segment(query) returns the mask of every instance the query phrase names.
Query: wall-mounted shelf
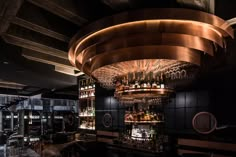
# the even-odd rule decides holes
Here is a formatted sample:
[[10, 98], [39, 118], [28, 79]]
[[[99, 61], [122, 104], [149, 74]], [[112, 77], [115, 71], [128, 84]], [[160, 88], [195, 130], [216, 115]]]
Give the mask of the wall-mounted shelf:
[[125, 121], [125, 123], [131, 123], [144, 124], [150, 124], [155, 123], [153, 124], [158, 123], [164, 123], [164, 121]]
[[79, 80], [79, 129], [91, 130], [95, 130], [95, 85], [93, 80], [91, 79], [81, 79], [83, 80]]
[[93, 91], [96, 89], [94, 88], [87, 88], [89, 89], [84, 89], [80, 90], [80, 92]]
[[95, 117], [95, 115], [79, 115], [79, 117]]
[[79, 100], [89, 100], [87, 99], [91, 100], [89, 99], [95, 99], [95, 96], [89, 96], [91, 97], [87, 97], [79, 98]]
[[78, 128], [82, 129], [91, 130], [95, 130], [95, 127], [89, 127], [81, 126]]

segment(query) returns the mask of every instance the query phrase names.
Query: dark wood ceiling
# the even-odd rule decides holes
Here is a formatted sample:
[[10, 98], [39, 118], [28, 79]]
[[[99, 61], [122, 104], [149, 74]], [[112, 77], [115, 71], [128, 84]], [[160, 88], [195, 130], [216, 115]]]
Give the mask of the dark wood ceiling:
[[[14, 82], [26, 85], [21, 89], [17, 89], [4, 87], [0, 88], [0, 93], [7, 93], [26, 95], [32, 95], [47, 92], [49, 96], [56, 92], [60, 95], [72, 95], [76, 96], [76, 90], [77, 76], [81, 74], [70, 64], [67, 58], [68, 46], [70, 40], [75, 33], [81, 28], [97, 19], [122, 11], [146, 7], [181, 7], [176, 0], [125, 0], [0, 0], [0, 33], [1, 37], [0, 42], [0, 80]], [[215, 14], [226, 20], [231, 18], [236, 17], [236, 2], [232, 1], [217, 0], [215, 3]], [[236, 67], [236, 52], [236, 41], [229, 39], [227, 49], [227, 53], [223, 67], [221, 64], [219, 69], [229, 69]]]

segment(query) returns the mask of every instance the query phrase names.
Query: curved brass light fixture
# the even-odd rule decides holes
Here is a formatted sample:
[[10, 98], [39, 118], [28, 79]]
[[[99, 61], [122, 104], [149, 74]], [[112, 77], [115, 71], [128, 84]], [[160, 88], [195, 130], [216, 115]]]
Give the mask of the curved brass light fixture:
[[173, 9], [169, 8], [163, 9], [157, 9], [147, 9], [136, 11], [122, 13], [104, 18], [95, 22], [80, 30], [73, 38], [70, 44], [69, 57], [71, 64], [107, 87], [114, 86], [114, 81], [121, 77], [127, 76], [131, 73], [143, 73], [142, 76], [137, 74], [136, 79], [147, 78], [147, 74], [150, 80], [155, 78], [161, 74], [176, 67], [183, 68], [181, 67], [201, 66], [201, 56], [203, 53], [214, 57], [215, 46], [225, 47], [224, 38], [229, 36], [233, 37], [233, 29], [230, 27], [225, 27], [225, 21], [214, 15], [199, 11], [179, 8]]

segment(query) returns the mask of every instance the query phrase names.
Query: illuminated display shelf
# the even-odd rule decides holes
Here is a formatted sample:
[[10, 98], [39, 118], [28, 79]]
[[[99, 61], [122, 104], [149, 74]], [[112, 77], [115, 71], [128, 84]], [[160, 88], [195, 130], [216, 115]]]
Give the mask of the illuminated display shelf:
[[88, 130], [95, 130], [95, 103], [95, 85], [93, 80], [89, 78], [84, 79], [80, 80], [79, 81], [79, 116], [79, 129]]
[[163, 88], [136, 88], [126, 89], [122, 89], [116, 90], [115, 94], [115, 98], [116, 97], [122, 100], [122, 99], [126, 100], [125, 99], [135, 98], [138, 99], [144, 97], [149, 98], [164, 97], [168, 96], [175, 91], [171, 89], [163, 86]]
[[95, 99], [95, 96], [88, 96], [90, 97], [78, 98], [81, 100], [94, 99]]
[[146, 124], [157, 123], [164, 123], [164, 121], [125, 121], [125, 123], [134, 123], [143, 124], [148, 123]]
[[82, 129], [93, 130], [95, 130], [95, 127], [90, 127], [81, 126], [78, 128]]
[[125, 92], [140, 92], [144, 91], [157, 92], [171, 92], [174, 90], [167, 88], [133, 88], [129, 89], [117, 90], [118, 95], [119, 94]]
[[95, 117], [95, 115], [79, 115], [79, 117]]
[[93, 91], [96, 89], [94, 88], [90, 88], [86, 89], [80, 89], [80, 92]]

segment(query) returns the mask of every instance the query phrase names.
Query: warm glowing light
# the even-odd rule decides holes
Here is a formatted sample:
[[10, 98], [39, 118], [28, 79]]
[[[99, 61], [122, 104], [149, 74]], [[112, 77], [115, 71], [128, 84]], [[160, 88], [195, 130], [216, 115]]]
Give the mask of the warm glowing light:
[[[225, 21], [214, 15], [195, 10], [175, 8], [177, 9], [168, 8], [164, 9], [156, 8], [152, 8], [126, 13], [122, 13], [96, 21], [95, 23], [89, 25], [83, 29], [73, 38], [69, 52], [69, 59], [72, 64], [79, 69], [99, 82], [104, 88], [116, 88], [116, 97], [121, 98], [125, 98], [125, 101], [130, 102], [126, 97], [131, 97], [136, 100], [139, 97], [147, 97], [153, 100], [153, 102], [159, 102], [155, 98], [160, 96], [167, 96], [173, 92], [173, 87], [174, 81], [193, 79], [197, 71], [201, 64], [201, 55], [205, 54], [213, 57], [215, 49], [212, 45], [218, 46], [224, 48], [224, 38], [228, 36], [233, 37], [234, 33], [233, 29], [229, 25], [225, 26]], [[165, 76], [165, 79], [161, 78]]]

